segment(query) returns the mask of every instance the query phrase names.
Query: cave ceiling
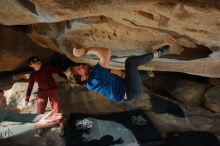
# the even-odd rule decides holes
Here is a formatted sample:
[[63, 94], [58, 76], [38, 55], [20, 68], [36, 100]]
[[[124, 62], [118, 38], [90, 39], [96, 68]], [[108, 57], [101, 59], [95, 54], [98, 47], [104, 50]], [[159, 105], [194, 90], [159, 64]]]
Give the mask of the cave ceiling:
[[[94, 65], [98, 60], [93, 56], [89, 56], [81, 59], [75, 58], [72, 54], [72, 47], [107, 47], [112, 49], [112, 55], [116, 57], [111, 62], [110, 68], [124, 69], [124, 57], [132, 55], [138, 55], [166, 44], [171, 45], [173, 55], [168, 55], [161, 58], [157, 58], [147, 64], [141, 66], [141, 69], [146, 70], [181, 72], [196, 75], [216, 78], [220, 77], [220, 53], [219, 49], [220, 43], [220, 1], [216, 0], [196, 0], [192, 1], [186, 0], [25, 0], [9, 0], [11, 1], [0, 0], [0, 23], [4, 27], [8, 27], [24, 25], [28, 27], [25, 30], [25, 36], [33, 42], [39, 45], [41, 49], [48, 48], [59, 53], [64, 55], [70, 59], [77, 62], [86, 62]], [[7, 49], [6, 45], [1, 45], [0, 51]], [[4, 65], [0, 64], [1, 71], [4, 71]], [[16, 66], [12, 68], [8, 67], [7, 70], [14, 70]], [[4, 38], [5, 33], [1, 33], [1, 37]], [[2, 43], [8, 43], [1, 39]], [[1, 54], [1, 60], [5, 56]], [[1, 32], [5, 30], [1, 28]]]

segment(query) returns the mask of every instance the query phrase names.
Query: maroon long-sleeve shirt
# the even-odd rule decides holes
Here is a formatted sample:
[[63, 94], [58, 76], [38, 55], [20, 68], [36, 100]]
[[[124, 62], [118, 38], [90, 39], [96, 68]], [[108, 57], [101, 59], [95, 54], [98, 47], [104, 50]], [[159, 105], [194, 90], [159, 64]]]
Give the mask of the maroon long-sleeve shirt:
[[49, 65], [41, 65], [43, 66], [39, 69], [41, 70], [35, 71], [30, 75], [28, 88], [26, 94], [26, 100], [29, 100], [29, 98], [31, 94], [33, 88], [34, 82], [37, 82], [38, 84], [39, 90], [45, 90], [58, 88], [57, 87], [56, 83], [52, 75], [52, 73], [62, 73], [64, 72], [60, 69], [56, 67]]

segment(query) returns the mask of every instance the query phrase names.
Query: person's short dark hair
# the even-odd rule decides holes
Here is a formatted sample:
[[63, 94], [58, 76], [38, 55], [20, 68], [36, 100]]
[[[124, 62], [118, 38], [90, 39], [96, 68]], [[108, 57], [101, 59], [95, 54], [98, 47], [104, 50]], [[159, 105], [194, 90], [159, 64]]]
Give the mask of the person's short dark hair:
[[35, 63], [41, 60], [39, 58], [38, 56], [33, 56], [29, 58], [28, 61], [29, 64]]
[[[87, 81], [81, 81], [81, 75], [79, 75], [74, 72], [72, 72], [74, 80], [75, 80], [75, 83], [79, 85], [83, 85], [87, 83], [89, 81], [85, 80]], [[85, 63], [76, 63], [72, 64], [71, 68], [72, 66], [72, 71], [74, 67], [81, 65], [89, 65]]]
[[81, 85], [83, 85], [87, 83], [87, 81], [81, 81], [81, 76], [79, 75], [74, 75], [75, 80], [76, 84]]
[[0, 88], [0, 93], [3, 93], [5, 91], [1, 89]]

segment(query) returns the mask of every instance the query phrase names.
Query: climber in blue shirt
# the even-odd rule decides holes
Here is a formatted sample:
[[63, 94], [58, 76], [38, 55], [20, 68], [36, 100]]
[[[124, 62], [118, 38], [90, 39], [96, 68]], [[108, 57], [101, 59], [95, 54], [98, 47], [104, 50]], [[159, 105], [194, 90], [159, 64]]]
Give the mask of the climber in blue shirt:
[[155, 50], [151, 53], [146, 54], [138, 56], [131, 56], [126, 59], [125, 64], [125, 74], [123, 77], [111, 72], [106, 68], [109, 66], [111, 58], [111, 49], [107, 48], [96, 47], [86, 48], [73, 48], [73, 55], [77, 57], [82, 57], [82, 56], [91, 54], [95, 55], [100, 59], [98, 63], [93, 67], [92, 67], [87, 64], [81, 64], [77, 66], [73, 66], [71, 69], [77, 83], [80, 84], [84, 84], [89, 90], [93, 92], [98, 93], [106, 97], [110, 100], [114, 100], [118, 103], [122, 103], [125, 100], [135, 100], [142, 95], [142, 80], [149, 78], [149, 74], [139, 74], [138, 66], [142, 65], [147, 63], [155, 57], [159, 57], [162, 55], [167, 55], [170, 51], [170, 47], [171, 46], [167, 45]]

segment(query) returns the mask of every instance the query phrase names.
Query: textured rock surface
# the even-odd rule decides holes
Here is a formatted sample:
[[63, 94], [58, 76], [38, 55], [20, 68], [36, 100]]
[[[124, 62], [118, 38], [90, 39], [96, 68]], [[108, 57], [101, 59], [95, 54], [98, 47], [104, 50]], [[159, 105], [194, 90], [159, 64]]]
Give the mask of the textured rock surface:
[[213, 85], [220, 85], [220, 79], [218, 78], [210, 78], [209, 81], [210, 84]]
[[[170, 44], [172, 48], [172, 52], [177, 55], [168, 55], [161, 59], [155, 59], [151, 62], [143, 66], [142, 69], [147, 70], [171, 71], [176, 72], [182, 72], [204, 76], [215, 77], [219, 77], [219, 64], [218, 53], [216, 51], [211, 52], [212, 47], [208, 48], [199, 42], [188, 37], [175, 34], [165, 31], [160, 31], [150, 28], [133, 28], [133, 27], [124, 25], [104, 16], [92, 17], [79, 19], [60, 23], [50, 24], [39, 24], [33, 25], [33, 31], [29, 35], [32, 39], [34, 41], [42, 46], [46, 46], [63, 53], [69, 58], [77, 62], [86, 62], [94, 65], [97, 60], [86, 58], [79, 60], [72, 55], [72, 48], [80, 46], [86, 47], [95, 46], [101, 46], [111, 48], [113, 51], [113, 55], [121, 57], [123, 56], [136, 55], [146, 53], [147, 48], [156, 48], [165, 44]], [[124, 68], [124, 60], [118, 61], [113, 60], [111, 66], [122, 69]], [[42, 27], [44, 31], [42, 33]]]
[[24, 66], [27, 65], [26, 60], [33, 55], [37, 55], [41, 57], [41, 59], [46, 59], [54, 54], [54, 51], [51, 50], [46, 48], [43, 48], [34, 43], [25, 33], [24, 30], [26, 30], [26, 27], [19, 26], [9, 27], [4, 26], [0, 25], [0, 72], [5, 71], [12, 71]]
[[206, 90], [208, 87], [208, 85], [200, 83], [187, 80], [175, 80], [175, 81], [167, 83], [166, 87], [167, 92], [171, 94], [173, 98], [178, 99], [176, 100], [181, 101], [181, 103], [192, 105], [196, 105], [200, 104], [204, 97], [204, 94]]
[[208, 90], [205, 94], [205, 99], [204, 103], [207, 109], [208, 109], [214, 112], [219, 113], [220, 113], [220, 86], [218, 85], [219, 86], [215, 86], [208, 89]]
[[151, 78], [145, 81], [144, 80], [144, 85], [146, 85], [149, 90], [153, 92], [159, 93], [163, 95], [165, 95], [182, 103], [185, 105], [192, 105], [196, 106], [201, 104], [204, 100], [204, 95], [207, 90], [211, 85], [208, 82], [207, 78], [200, 77], [177, 73], [163, 73], [157, 72], [154, 74], [156, 74], [154, 78]]
[[[122, 55], [142, 54], [144, 49], [165, 43], [171, 44], [166, 41], [172, 39], [175, 41], [174, 50], [178, 55], [170, 55], [162, 59], [156, 59], [150, 63], [141, 68], [147, 70], [147, 69], [163, 71], [185, 72], [186, 73], [218, 78], [220, 75], [219, 44], [220, 24], [219, 20], [220, 16], [219, 7], [220, 4], [218, 0], [193, 1], [173, 0], [166, 1], [162, 0], [139, 0], [135, 1], [99, 0], [91, 0], [87, 1], [71, 0], [66, 1], [56, 0], [38, 0], [28, 1], [16, 0], [8, 1], [0, 0], [0, 23], [6, 25], [32, 24], [44, 22], [47, 23], [33, 25], [32, 33], [30, 33], [30, 37], [37, 43], [44, 47], [48, 47], [66, 55], [69, 58], [75, 61], [96, 63], [88, 59], [78, 60], [72, 56], [71, 48], [75, 46], [99, 46], [112, 48], [115, 54]], [[124, 68], [123, 64], [118, 62], [113, 62], [111, 67]]]

